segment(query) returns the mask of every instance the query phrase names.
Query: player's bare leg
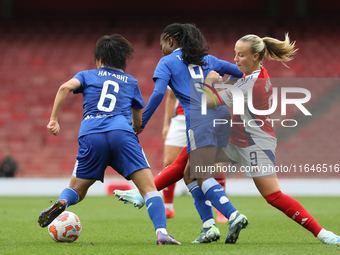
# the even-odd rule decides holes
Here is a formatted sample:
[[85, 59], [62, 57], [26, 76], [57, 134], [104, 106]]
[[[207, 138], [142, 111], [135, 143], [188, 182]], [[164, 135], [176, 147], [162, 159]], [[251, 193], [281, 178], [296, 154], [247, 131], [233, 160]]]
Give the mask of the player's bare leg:
[[253, 180], [257, 188], [263, 197], [265, 197], [275, 192], [280, 191], [280, 187], [276, 174], [274, 174], [267, 176], [263, 177], [259, 177], [253, 178]]
[[153, 191], [157, 191], [156, 187], [154, 183], [154, 179], [152, 173], [150, 169], [143, 169], [136, 171], [129, 175], [129, 176], [134, 183], [137, 187], [140, 193], [143, 197], [148, 193]]
[[130, 203], [132, 204], [139, 209], [143, 207], [145, 204], [144, 197], [146, 193], [151, 192], [156, 190], [156, 189], [151, 171], [146, 169], [142, 169], [131, 174], [130, 177], [137, 187], [137, 189], [130, 190], [124, 191], [126, 190], [114, 190], [114, 195], [120, 200], [124, 202], [124, 204]]
[[92, 186], [95, 181], [97, 180], [91, 179], [83, 179], [72, 176], [70, 182], [69, 187], [75, 189], [78, 193], [79, 197], [79, 201], [78, 202], [82, 201], [85, 197], [90, 186]]
[[[185, 146], [181, 151], [179, 155], [173, 163], [164, 169], [155, 177], [154, 181], [157, 189], [161, 190], [170, 185], [175, 183], [183, 178], [184, 171], [186, 166], [188, 165], [188, 160], [187, 149]], [[135, 207], [139, 209], [143, 207], [145, 203], [144, 199], [139, 193], [138, 189], [128, 190], [129, 191], [115, 189], [113, 193], [120, 200], [124, 202], [124, 204], [130, 203], [134, 205]]]

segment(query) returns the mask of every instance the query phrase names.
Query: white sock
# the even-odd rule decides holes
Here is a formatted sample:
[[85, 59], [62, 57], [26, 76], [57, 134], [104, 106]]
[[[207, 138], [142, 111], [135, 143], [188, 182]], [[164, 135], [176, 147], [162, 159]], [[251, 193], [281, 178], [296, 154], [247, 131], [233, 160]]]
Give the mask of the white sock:
[[319, 240], [321, 237], [326, 231], [323, 227], [318, 234], [317, 237]]
[[229, 218], [229, 221], [232, 222], [235, 218], [238, 212], [237, 210], [231, 214]]
[[210, 219], [206, 221], [203, 223], [203, 228], [208, 228], [212, 225], [216, 223], [215, 222], [214, 219]]
[[166, 209], [171, 210], [173, 210], [173, 203], [165, 203], [164, 205]]
[[164, 234], [168, 234], [167, 230], [164, 228], [160, 228], [156, 229], [156, 236], [159, 231]]

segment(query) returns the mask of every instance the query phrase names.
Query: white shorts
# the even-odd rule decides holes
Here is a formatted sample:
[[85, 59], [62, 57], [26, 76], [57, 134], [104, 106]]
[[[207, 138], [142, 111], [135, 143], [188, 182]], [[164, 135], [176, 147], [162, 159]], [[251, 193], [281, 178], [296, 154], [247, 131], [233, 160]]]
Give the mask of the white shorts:
[[253, 177], [258, 177], [270, 175], [275, 173], [275, 148], [272, 150], [262, 150], [257, 144], [247, 147], [240, 147], [229, 142], [227, 147], [223, 149], [227, 156], [235, 163], [241, 163], [240, 171], [246, 176]]
[[185, 116], [183, 115], [175, 115], [171, 120], [171, 121], [168, 133], [165, 141], [165, 145], [177, 146], [178, 147], [183, 147], [187, 146], [186, 129]]

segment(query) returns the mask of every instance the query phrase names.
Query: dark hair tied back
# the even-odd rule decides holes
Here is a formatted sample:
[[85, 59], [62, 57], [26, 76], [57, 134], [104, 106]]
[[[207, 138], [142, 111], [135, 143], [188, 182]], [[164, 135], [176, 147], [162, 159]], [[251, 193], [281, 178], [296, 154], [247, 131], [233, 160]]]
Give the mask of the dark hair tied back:
[[196, 65], [205, 66], [206, 64], [203, 60], [204, 56], [208, 55], [208, 50], [209, 48], [204, 37], [200, 31], [195, 25], [186, 23], [187, 24], [183, 24], [175, 23], [170, 25], [165, 28], [162, 34], [162, 39], [166, 40], [170, 37], [177, 41], [182, 51], [182, 56], [184, 63], [188, 64], [192, 64]]

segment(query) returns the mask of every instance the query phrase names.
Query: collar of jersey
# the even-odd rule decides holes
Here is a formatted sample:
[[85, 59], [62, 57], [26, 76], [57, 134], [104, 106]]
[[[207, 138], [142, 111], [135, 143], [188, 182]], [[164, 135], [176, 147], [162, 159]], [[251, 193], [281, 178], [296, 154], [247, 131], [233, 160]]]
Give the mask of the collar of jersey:
[[261, 65], [261, 70], [256, 70], [254, 71], [250, 74], [245, 76], [244, 74], [242, 78], [247, 78], [257, 73], [260, 73], [262, 69], [262, 67]]
[[125, 72], [121, 69], [111, 67], [107, 66], [104, 66], [100, 68], [105, 68], [117, 71], [122, 72], [124, 73]]
[[181, 47], [178, 48], [173, 51], [174, 52], [182, 49], [181, 48]]
[[260, 73], [262, 69], [262, 65], [261, 68], [261, 70], [257, 70], [253, 71], [250, 75], [246, 75], [248, 76], [258, 73]]

